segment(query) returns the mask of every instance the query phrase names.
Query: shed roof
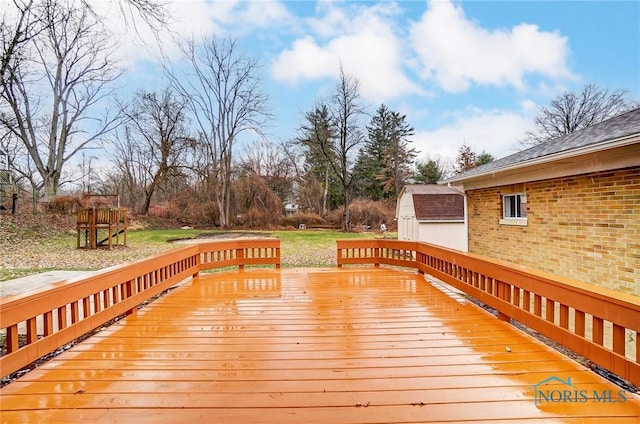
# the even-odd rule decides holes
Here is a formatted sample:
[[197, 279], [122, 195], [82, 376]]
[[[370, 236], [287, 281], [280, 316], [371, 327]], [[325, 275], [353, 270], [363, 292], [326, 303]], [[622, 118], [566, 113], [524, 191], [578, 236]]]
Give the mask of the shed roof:
[[457, 220], [464, 221], [464, 196], [458, 192], [452, 194], [413, 194], [413, 200], [416, 217], [418, 220], [441, 221]]
[[457, 187], [432, 184], [408, 184], [403, 187], [402, 192], [407, 192], [413, 194], [456, 194], [460, 195], [463, 193], [461, 189]]
[[460, 188], [455, 187], [436, 185], [430, 185], [405, 185], [402, 190], [400, 196], [407, 194], [412, 196], [415, 215], [418, 220], [435, 221], [464, 221], [464, 195]]

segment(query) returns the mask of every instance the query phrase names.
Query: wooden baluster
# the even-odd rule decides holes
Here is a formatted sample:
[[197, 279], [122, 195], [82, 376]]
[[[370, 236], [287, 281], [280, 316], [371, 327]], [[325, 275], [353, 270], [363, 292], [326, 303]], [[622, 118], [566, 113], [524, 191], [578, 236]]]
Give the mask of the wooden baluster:
[[575, 310], [574, 318], [575, 326], [575, 333], [583, 337], [585, 336], [585, 313], [581, 311], [577, 310]]
[[603, 346], [604, 336], [604, 328], [603, 319], [593, 316], [592, 334], [593, 342]]
[[58, 328], [58, 330], [61, 330], [67, 327], [67, 307], [65, 304], [64, 306], [57, 308]]
[[46, 336], [53, 334], [53, 311], [49, 311], [43, 314], [43, 335]]
[[534, 314], [539, 317], [543, 316], [542, 315], [542, 299], [540, 295], [534, 294]]
[[524, 290], [523, 293], [523, 297], [522, 308], [526, 311], [530, 312], [531, 310], [531, 294], [528, 290]]
[[547, 298], [546, 301], [546, 320], [550, 322], [554, 322], [555, 320], [555, 302], [552, 300]]
[[625, 328], [621, 326], [614, 323], [613, 326], [612, 336], [613, 340], [612, 343], [613, 351], [623, 356], [625, 355], [625, 348], [626, 342], [625, 335], [626, 337], [626, 332]]
[[27, 344], [31, 344], [37, 341], [37, 322], [35, 317], [31, 318], [26, 321], [26, 328], [27, 332], [26, 337]]
[[19, 349], [19, 341], [18, 328], [17, 324], [11, 326], [6, 329], [6, 347], [7, 353], [12, 353]]
[[560, 320], [559, 324], [562, 328], [567, 329], [569, 328], [569, 307], [563, 304], [560, 304]]
[[90, 297], [86, 297], [82, 299], [83, 303], [82, 306], [83, 306], [82, 310], [83, 316], [83, 318], [85, 318], [91, 315], [91, 304]]
[[93, 294], [93, 296], [94, 312], [97, 313], [101, 311], [100, 292]]
[[73, 324], [78, 322], [79, 320], [79, 312], [78, 301], [74, 301], [70, 303], [71, 307], [71, 323]]
[[103, 309], [107, 309], [110, 305], [110, 291], [109, 289], [105, 289], [102, 293]]

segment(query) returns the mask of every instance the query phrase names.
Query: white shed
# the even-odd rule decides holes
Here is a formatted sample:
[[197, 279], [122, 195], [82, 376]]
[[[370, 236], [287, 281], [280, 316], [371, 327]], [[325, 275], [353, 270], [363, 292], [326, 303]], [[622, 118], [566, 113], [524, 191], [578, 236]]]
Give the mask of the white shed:
[[465, 196], [459, 188], [437, 185], [405, 185], [398, 198], [396, 210], [396, 216], [398, 227], [398, 240], [404, 240], [421, 241], [466, 252], [468, 251], [468, 242], [467, 229], [465, 221]]

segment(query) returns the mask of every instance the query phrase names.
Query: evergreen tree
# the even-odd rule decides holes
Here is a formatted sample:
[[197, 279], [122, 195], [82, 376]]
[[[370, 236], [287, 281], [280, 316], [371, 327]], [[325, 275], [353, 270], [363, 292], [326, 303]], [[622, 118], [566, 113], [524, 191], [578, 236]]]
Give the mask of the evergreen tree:
[[420, 184], [435, 184], [440, 180], [444, 179], [446, 172], [440, 161], [428, 158], [422, 161], [418, 161], [415, 166], [415, 171], [413, 177], [413, 182]]
[[368, 137], [364, 147], [360, 152], [355, 170], [358, 190], [361, 196], [376, 200], [384, 198], [397, 197], [403, 185], [412, 174], [411, 167], [416, 154], [415, 149], [409, 147], [409, 138], [414, 134], [414, 130], [406, 121], [406, 116], [390, 110], [383, 103], [378, 109], [367, 127]]
[[479, 155], [477, 156], [476, 161], [476, 166], [480, 166], [494, 161], [495, 159], [493, 155], [484, 151]]

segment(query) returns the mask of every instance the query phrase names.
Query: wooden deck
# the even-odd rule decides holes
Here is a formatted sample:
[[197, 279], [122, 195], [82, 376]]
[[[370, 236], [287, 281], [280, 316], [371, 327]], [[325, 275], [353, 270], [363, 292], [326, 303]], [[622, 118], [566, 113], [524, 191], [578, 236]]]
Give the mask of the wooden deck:
[[637, 423], [640, 416], [640, 399], [622, 389], [451, 292], [444, 293], [416, 273], [379, 268], [353, 269], [290, 269], [230, 271], [200, 276], [102, 331], [0, 390], [0, 416], [2, 422], [84, 422], [157, 423], [167, 422], [304, 423], [530, 422], [596, 422]]

